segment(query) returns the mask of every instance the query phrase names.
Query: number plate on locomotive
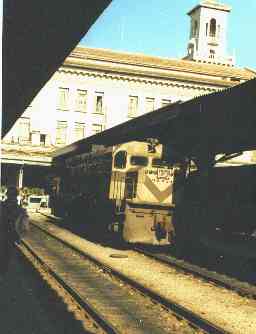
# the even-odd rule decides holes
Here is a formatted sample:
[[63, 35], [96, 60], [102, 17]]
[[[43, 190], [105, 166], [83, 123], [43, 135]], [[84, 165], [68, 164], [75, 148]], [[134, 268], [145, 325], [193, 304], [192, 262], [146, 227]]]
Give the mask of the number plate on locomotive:
[[163, 179], [169, 179], [172, 175], [170, 170], [168, 169], [157, 169], [157, 177]]

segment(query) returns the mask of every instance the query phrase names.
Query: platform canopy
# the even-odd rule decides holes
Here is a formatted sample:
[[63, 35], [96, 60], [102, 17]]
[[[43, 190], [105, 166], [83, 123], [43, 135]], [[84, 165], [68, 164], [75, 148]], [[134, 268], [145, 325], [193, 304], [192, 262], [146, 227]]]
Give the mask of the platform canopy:
[[[208, 152], [213, 154], [226, 153], [235, 153], [240, 151], [256, 149], [256, 79], [252, 79], [244, 83], [228, 89], [215, 93], [199, 97], [185, 103], [178, 118], [172, 123], [172, 127], [178, 130], [177, 134], [173, 136], [170, 133], [170, 142], [181, 152], [186, 155], [198, 155], [202, 152]], [[167, 135], [166, 140], [169, 140]]]
[[145, 140], [149, 138], [154, 138], [167, 145], [178, 153], [185, 157], [199, 157], [205, 154], [211, 154], [215, 155], [221, 153], [228, 154], [248, 150], [256, 149], [256, 78], [244, 83], [222, 91], [195, 98], [185, 102], [169, 105], [121, 124], [98, 134], [81, 140], [54, 152], [54, 158], [60, 158], [79, 153], [88, 150], [91, 144], [111, 145], [136, 140]]
[[165, 129], [165, 133], [162, 133], [159, 137], [162, 142], [167, 142], [179, 152], [186, 156], [199, 156], [206, 153], [215, 155], [220, 153], [227, 154], [256, 149], [256, 79], [252, 79], [244, 83], [228, 89], [219, 92], [198, 97], [186, 102], [179, 106], [180, 110], [178, 115], [172, 122], [168, 122]]
[[18, 118], [30, 104], [32, 100], [44, 85], [63, 62], [68, 55], [111, 1], [112, 0], [95, 0], [91, 1], [81, 0], [28, 0], [24, 1], [18, 0], [3, 0], [3, 94], [2, 137], [7, 133]]

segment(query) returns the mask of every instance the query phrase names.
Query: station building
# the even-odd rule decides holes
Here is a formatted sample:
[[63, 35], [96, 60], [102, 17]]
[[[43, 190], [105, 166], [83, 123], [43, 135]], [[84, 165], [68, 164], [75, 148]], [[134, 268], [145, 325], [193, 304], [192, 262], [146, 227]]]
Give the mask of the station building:
[[[2, 185], [15, 182], [20, 187], [44, 187], [46, 171], [51, 163], [51, 152], [58, 148], [107, 129], [130, 119], [151, 111], [156, 111], [163, 106], [178, 101], [185, 101], [197, 96], [203, 95], [234, 86], [256, 76], [256, 72], [252, 69], [235, 67], [235, 58], [228, 55], [226, 50], [227, 30], [227, 20], [231, 7], [212, 0], [202, 1], [188, 12], [190, 19], [190, 32], [188, 41], [187, 52], [183, 59], [156, 57], [147, 55], [84, 47], [76, 47], [35, 98], [2, 141], [1, 163], [2, 167]], [[253, 152], [247, 152], [236, 161], [252, 161], [255, 156]]]

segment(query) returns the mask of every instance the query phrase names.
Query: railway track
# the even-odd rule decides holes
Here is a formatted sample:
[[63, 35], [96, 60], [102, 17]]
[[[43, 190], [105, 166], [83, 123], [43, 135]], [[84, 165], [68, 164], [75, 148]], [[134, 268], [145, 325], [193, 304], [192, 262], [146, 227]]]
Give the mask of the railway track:
[[256, 299], [256, 287], [244, 282], [239, 281], [236, 279], [228, 277], [225, 275], [210, 271], [193, 264], [187, 262], [183, 260], [178, 259], [171, 255], [167, 255], [165, 252], [160, 252], [156, 253], [152, 251], [145, 250], [145, 248], [136, 246], [134, 250], [144, 255], [171, 266], [176, 268], [186, 273], [192, 274], [192, 275], [200, 278], [208, 282], [211, 282], [217, 285], [236, 292], [242, 296], [247, 296], [247, 297]]
[[[116, 282], [109, 282], [109, 277], [110, 273], [106, 267], [93, 265], [82, 256], [79, 255], [79, 260], [80, 266], [78, 271], [76, 267], [78, 254], [64, 243], [59, 241], [46, 231], [39, 229], [41, 234], [35, 244], [43, 239], [42, 234], [44, 234], [49, 247], [49, 238], [56, 239], [54, 245], [52, 243], [51, 247], [60, 261], [61, 255], [58, 248], [65, 249], [65, 256], [66, 260], [70, 259], [72, 269], [69, 264], [65, 263], [59, 267], [58, 261], [54, 261], [50, 258], [45, 262], [47, 255], [39, 256], [43, 265], [49, 261], [51, 265], [47, 265], [54, 276], [59, 276], [61, 285], [64, 281], [63, 289], [70, 292], [80, 306], [80, 308], [89, 303], [94, 311], [92, 315], [95, 319], [97, 326], [100, 326], [97, 318], [105, 320], [110, 328], [103, 328], [105, 333], [123, 333], [127, 334], [140, 333], [192, 333], [202, 333], [202, 332], [184, 323], [183, 319], [174, 317], [176, 322], [181, 324], [181, 328], [175, 331], [164, 323], [167, 316], [171, 316], [168, 310], [159, 305], [152, 302], [148, 296], [142, 296], [133, 289], [127, 292], [127, 288], [124, 290], [124, 282], [120, 280]], [[39, 245], [39, 251], [43, 246], [46, 250], [46, 245], [44, 242]], [[29, 246], [36, 255], [37, 251], [34, 250], [35, 246]], [[112, 280], [117, 280], [113, 274]], [[67, 249], [69, 249], [69, 255], [67, 255]], [[61, 262], [66, 261], [61, 258]], [[52, 267], [56, 268], [53, 271]]]
[[[247, 296], [247, 297], [256, 299], [256, 287], [246, 282], [242, 282], [234, 277], [230, 277], [226, 275], [213, 271], [209, 270], [180, 259], [178, 259], [174, 256], [167, 254], [163, 252], [155, 252], [147, 250], [143, 247], [137, 246], [133, 248], [135, 251], [161, 262], [174, 267], [184, 272], [189, 273], [206, 281], [211, 282], [217, 285], [236, 292], [242, 296]], [[54, 223], [57, 218], [52, 217], [45, 215], [45, 217]]]
[[[67, 292], [69, 296], [68, 300], [70, 304], [69, 306], [74, 312], [76, 307], [79, 313], [78, 318], [82, 319], [81, 318], [81, 310], [84, 314], [84, 318], [86, 319], [85, 327], [86, 325], [85, 333], [105, 334], [104, 333], [116, 334], [120, 333], [100, 314], [95, 310], [93, 306], [88, 303], [85, 299], [81, 297], [78, 291], [70, 286], [60, 275], [49, 266], [45, 260], [36, 253], [28, 242], [22, 240], [20, 245], [16, 245], [20, 251], [25, 259], [31, 263], [40, 274], [48, 283], [52, 288], [53, 286], [55, 290], [58, 286], [58, 294], [67, 297]], [[74, 304], [78, 305], [75, 307]]]
[[[144, 298], [149, 299], [162, 306], [166, 311], [170, 312], [175, 315], [178, 319], [185, 319], [196, 332], [213, 333], [221, 333], [223, 334], [228, 332], [205, 319], [180, 305], [175, 302], [158, 295], [153, 291], [145, 287], [141, 284], [123, 275], [123, 274], [104, 264], [103, 264], [94, 258], [86, 254], [80, 252], [80, 254], [88, 259], [93, 262], [96, 266], [116, 279], [122, 284], [124, 283], [129, 286], [136, 291], [139, 291]], [[54, 238], [57, 238], [51, 235], [51, 233], [43, 228], [35, 226], [40, 229], [45, 233]], [[157, 333], [156, 331], [150, 331], [152, 332]], [[146, 330], [145, 333], [149, 333]], [[62, 240], [61, 242], [65, 244]], [[162, 331], [163, 333], [166, 331]], [[67, 246], [70, 247], [70, 245]], [[118, 333], [118, 331], [115, 332]]]

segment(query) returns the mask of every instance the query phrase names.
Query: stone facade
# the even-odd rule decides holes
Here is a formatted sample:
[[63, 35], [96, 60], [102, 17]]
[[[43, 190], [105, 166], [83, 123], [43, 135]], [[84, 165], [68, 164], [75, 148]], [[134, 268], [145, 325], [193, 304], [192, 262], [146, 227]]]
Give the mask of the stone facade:
[[210, 64], [201, 64], [187, 60], [179, 60], [153, 57], [142, 55], [115, 52], [108, 50], [77, 47], [71, 54], [64, 63], [43, 88], [3, 140], [3, 150], [16, 145], [20, 147], [35, 147], [46, 152], [70, 143], [116, 125], [129, 119], [159, 108], [166, 104], [180, 100], [185, 101], [197, 96], [217, 91], [223, 88], [227, 88], [251, 78], [256, 74], [249, 70]]

